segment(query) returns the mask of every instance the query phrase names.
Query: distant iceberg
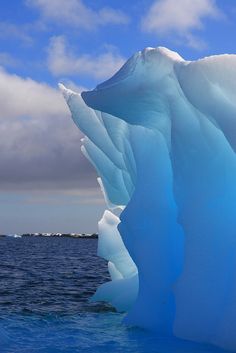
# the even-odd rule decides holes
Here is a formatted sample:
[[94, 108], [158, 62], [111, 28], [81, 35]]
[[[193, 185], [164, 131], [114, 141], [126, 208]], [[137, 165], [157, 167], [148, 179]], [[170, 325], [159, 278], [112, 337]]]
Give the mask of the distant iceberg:
[[21, 238], [22, 236], [18, 234], [8, 234], [5, 236], [9, 237], [14, 238]]
[[[76, 124], [84, 134], [82, 151], [96, 168], [108, 208], [99, 224], [99, 243], [98, 254], [107, 259], [112, 281], [99, 288], [93, 299], [110, 301], [119, 311], [127, 311], [126, 322], [156, 331], [158, 335], [174, 335], [180, 338], [213, 344], [236, 352], [236, 145], [236, 55], [211, 56], [197, 61], [186, 61], [177, 54], [165, 48], [155, 48], [149, 48], [137, 53], [110, 79], [91, 91], [79, 94], [60, 86]], [[114, 213], [117, 209], [122, 210], [120, 220]]]

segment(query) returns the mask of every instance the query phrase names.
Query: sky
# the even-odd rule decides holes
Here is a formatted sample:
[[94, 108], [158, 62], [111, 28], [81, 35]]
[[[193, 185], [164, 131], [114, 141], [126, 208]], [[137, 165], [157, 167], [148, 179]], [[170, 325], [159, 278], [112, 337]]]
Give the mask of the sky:
[[61, 82], [78, 92], [91, 89], [114, 74], [133, 53], [146, 47], [164, 46], [177, 52], [187, 60], [194, 60], [206, 56], [223, 53], [236, 54], [236, 0], [131, 0], [127, 1], [109, 0], [0, 0], [0, 202], [0, 234], [35, 232], [97, 232], [97, 223], [105, 209], [105, 204], [96, 179], [96, 173], [81, 153], [80, 148], [81, 133], [72, 121], [69, 111], [56, 85]]

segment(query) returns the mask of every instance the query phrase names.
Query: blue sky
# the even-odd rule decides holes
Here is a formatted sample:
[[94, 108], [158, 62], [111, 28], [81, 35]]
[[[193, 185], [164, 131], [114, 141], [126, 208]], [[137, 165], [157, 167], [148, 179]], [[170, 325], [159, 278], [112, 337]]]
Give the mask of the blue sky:
[[125, 61], [136, 51], [148, 46], [165, 46], [176, 51], [187, 60], [194, 60], [200, 57], [223, 53], [236, 53], [235, 37], [236, 31], [236, 2], [232, 0], [132, 0], [128, 1], [88, 0], [1, 0], [0, 5], [0, 149], [0, 233], [51, 231], [74, 232], [89, 232], [96, 231], [96, 224], [105, 207], [96, 179], [96, 174], [80, 152], [80, 140], [82, 136], [71, 120], [69, 112], [57, 88], [57, 83], [62, 82], [76, 90], [90, 89], [116, 72]]

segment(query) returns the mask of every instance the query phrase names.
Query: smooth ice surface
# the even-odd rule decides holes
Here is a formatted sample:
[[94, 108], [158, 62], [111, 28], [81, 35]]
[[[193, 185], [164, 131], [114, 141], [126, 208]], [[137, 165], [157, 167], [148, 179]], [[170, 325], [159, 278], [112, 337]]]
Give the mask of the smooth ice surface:
[[156, 331], [159, 336], [174, 336], [193, 341], [210, 343], [236, 352], [236, 216], [236, 55], [222, 55], [205, 58], [194, 62], [186, 61], [177, 54], [165, 48], [148, 48], [135, 54], [111, 79], [100, 85], [93, 91], [83, 92], [82, 96], [61, 86], [65, 98], [71, 110], [73, 119], [85, 135], [82, 150], [96, 168], [104, 194], [110, 208], [120, 207], [124, 209], [119, 219], [109, 211], [100, 222], [99, 253], [108, 260], [112, 281], [98, 290], [95, 298], [109, 301], [120, 310], [128, 310], [125, 322]]

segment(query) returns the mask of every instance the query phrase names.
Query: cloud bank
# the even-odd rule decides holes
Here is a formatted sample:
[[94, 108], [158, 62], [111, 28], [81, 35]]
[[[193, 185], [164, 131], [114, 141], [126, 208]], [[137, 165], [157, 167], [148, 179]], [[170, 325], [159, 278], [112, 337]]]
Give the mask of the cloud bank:
[[80, 141], [81, 135], [70, 118], [70, 114], [60, 93], [55, 89], [44, 83], [40, 83], [28, 78], [24, 79], [19, 76], [10, 74], [2, 68], [0, 70], [0, 104], [1, 108], [0, 115], [0, 166], [0, 191], [60, 189], [66, 190], [90, 188], [96, 187], [96, 174], [82, 155], [80, 151]]

